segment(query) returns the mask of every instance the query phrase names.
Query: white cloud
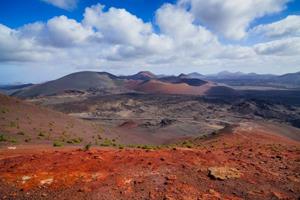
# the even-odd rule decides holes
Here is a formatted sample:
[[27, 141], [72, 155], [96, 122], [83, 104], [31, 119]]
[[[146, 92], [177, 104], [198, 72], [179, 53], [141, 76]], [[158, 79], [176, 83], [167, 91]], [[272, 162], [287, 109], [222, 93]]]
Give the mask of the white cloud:
[[124, 9], [110, 8], [107, 12], [103, 12], [104, 6], [98, 4], [98, 5], [86, 8], [84, 15], [84, 24], [90, 26], [94, 27], [100, 32], [101, 32], [106, 39], [107, 42], [113, 43], [117, 43], [135, 45], [141, 45], [145, 39], [145, 38], [152, 34], [152, 25], [149, 23], [144, 23], [142, 20], [131, 14]]
[[156, 11], [156, 22], [160, 29], [161, 33], [167, 36], [172, 40], [174, 50], [173, 51], [171, 57], [196, 56], [201, 57], [212, 56], [215, 54], [213, 49], [217, 49], [219, 46], [217, 39], [213, 34], [201, 26], [195, 25], [193, 23], [194, 18], [190, 13], [183, 9], [170, 4], [166, 4]]
[[236, 45], [222, 45], [218, 40], [217, 36], [202, 26], [194, 23], [195, 19], [193, 15], [186, 10], [180, 7], [170, 4], [166, 4], [156, 11], [156, 17], [157, 23], [162, 33], [172, 38], [177, 54], [181, 54], [181, 56], [189, 56], [193, 59], [198, 58], [225, 58], [238, 59], [253, 56], [254, 52], [251, 48], [247, 48]]
[[237, 40], [245, 37], [250, 24], [254, 19], [259, 18], [266, 15], [276, 13], [282, 11], [285, 7], [286, 3], [291, 0], [179, 0], [178, 4], [187, 8], [191, 10], [190, 11], [195, 17], [199, 23], [203, 24], [207, 27], [221, 35], [223, 35], [228, 38]]
[[91, 27], [103, 36], [102, 41], [103, 43], [107, 43], [112, 45], [116, 45], [114, 52], [122, 54], [126, 57], [129, 55], [133, 56], [135, 53], [137, 56], [142, 54], [162, 52], [164, 50], [170, 49], [172, 44], [171, 45], [170, 39], [162, 35], [155, 34], [151, 23], [145, 23], [139, 18], [123, 9], [111, 8], [106, 12], [102, 11], [105, 7], [99, 4], [88, 8], [87, 7], [84, 14], [83, 25], [87, 27]]
[[[81, 44], [85, 42], [93, 37], [97, 37], [97, 36], [91, 28], [87, 27], [83, 27], [82, 24], [72, 19], [69, 19], [65, 16], [58, 16], [60, 17], [55, 17], [51, 19], [45, 24], [39, 22], [31, 24], [26, 25], [19, 30], [19, 33], [21, 37], [37, 41], [39, 43], [44, 45], [48, 45], [56, 47], [67, 47], [76, 45]], [[99, 34], [98, 37], [101, 37]]]
[[214, 35], [203, 27], [193, 24], [194, 18], [190, 13], [185, 10], [170, 4], [166, 4], [157, 11], [156, 15], [157, 23], [160, 28], [162, 33], [167, 35], [173, 38], [179, 43], [183, 42], [193, 44], [202, 45], [208, 43], [217, 43], [217, 39], [215, 35]]
[[259, 54], [275, 56], [277, 55], [280, 56], [298, 56], [299, 58], [300, 52], [300, 37], [296, 37], [292, 38], [289, 38], [276, 40], [264, 43], [262, 43], [255, 45], [254, 46], [255, 51]]
[[279, 21], [269, 24], [265, 24], [259, 25], [253, 28], [250, 32], [250, 34], [254, 34], [269, 39], [287, 37], [293, 36], [291, 37], [300, 37], [300, 16], [296, 15], [291, 15]]
[[[296, 37], [298, 23], [288, 17], [284, 23], [279, 21], [271, 24], [255, 27], [249, 35], [251, 40], [255, 40], [255, 34], [259, 34], [269, 38], [267, 42], [245, 46], [234, 44], [225, 44], [220, 41], [216, 33], [199, 22], [199, 18], [190, 10], [182, 6], [171, 4], [165, 4], [155, 12], [154, 24], [142, 20], [124, 9], [112, 8], [106, 9], [99, 4], [85, 9], [83, 20], [79, 21], [63, 16], [54, 17], [46, 22], [36, 22], [14, 29], [0, 24], [0, 66], [13, 62], [22, 65], [29, 62], [45, 67], [60, 66], [81, 69], [93, 69], [104, 70], [119, 73], [145, 69], [154, 70], [159, 73], [176, 73], [193, 71], [235, 69], [243, 71], [244, 67], [250, 71], [270, 70], [282, 65], [291, 65], [300, 62], [299, 54], [300, 44], [299, 37]], [[276, 32], [272, 30], [279, 30], [276, 37], [270, 34]], [[214, 0], [217, 4], [220, 0]]]
[[67, 10], [71, 10], [77, 7], [77, 4], [79, 0], [41, 0], [43, 1], [57, 7]]
[[11, 29], [8, 27], [4, 25], [0, 24], [0, 62], [15, 61], [21, 62], [34, 61], [46, 60], [50, 58], [53, 52], [51, 49], [42, 47], [34, 41], [32, 40], [22, 39], [24, 38], [19, 37], [19, 31]]

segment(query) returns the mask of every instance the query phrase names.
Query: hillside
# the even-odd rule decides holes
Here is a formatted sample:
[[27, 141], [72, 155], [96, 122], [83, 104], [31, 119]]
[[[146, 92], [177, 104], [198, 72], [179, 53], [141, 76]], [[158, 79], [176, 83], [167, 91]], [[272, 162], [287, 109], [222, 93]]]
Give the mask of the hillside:
[[96, 137], [113, 137], [113, 133], [108, 135], [103, 128], [95, 124], [72, 117], [62, 113], [28, 103], [21, 100], [3, 95], [0, 95], [0, 140], [1, 138], [0, 145], [19, 144], [48, 144], [52, 145], [56, 142], [59, 144], [78, 144], [83, 145], [90, 142], [94, 142]]
[[111, 74], [104, 72], [77, 72], [79, 73], [74, 73], [63, 77], [59, 79], [36, 85], [24, 90], [20, 90], [19, 92], [14, 93], [14, 96], [23, 97], [27, 98], [32, 97], [58, 94], [68, 90], [77, 90], [81, 91], [92, 90], [104, 90], [104, 91], [108, 90], [112, 91], [115, 89], [124, 89], [120, 86], [122, 85], [122, 81], [115, 76]]
[[210, 200], [219, 199], [230, 200], [253, 199], [259, 200], [272, 199], [299, 199], [300, 188], [299, 171], [299, 142], [290, 139], [282, 134], [282, 130], [278, 131], [277, 127], [268, 128], [254, 123], [242, 123], [224, 129], [208, 139], [201, 138], [168, 147], [159, 147], [155, 149], [145, 149], [127, 148], [123, 149], [109, 148], [93, 148], [87, 151], [74, 148], [51, 149], [46, 147], [34, 146], [12, 150], [3, 149], [0, 154], [0, 193], [4, 199], [97, 199], [109, 200], [114, 199], [199, 199]]

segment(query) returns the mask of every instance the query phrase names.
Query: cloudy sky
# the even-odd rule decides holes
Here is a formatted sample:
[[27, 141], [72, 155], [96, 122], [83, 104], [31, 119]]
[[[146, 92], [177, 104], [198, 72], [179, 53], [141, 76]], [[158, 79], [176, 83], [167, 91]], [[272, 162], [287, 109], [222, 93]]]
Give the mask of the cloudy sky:
[[0, 83], [29, 82], [35, 83], [53, 79], [72, 72], [85, 70], [106, 71], [118, 74], [131, 74], [143, 70], [148, 70], [160, 74], [173, 74], [193, 72], [208, 74], [226, 70], [233, 71], [280, 74], [300, 71], [300, 0], [169, 0], [21, 0], [1, 0], [0, 5]]

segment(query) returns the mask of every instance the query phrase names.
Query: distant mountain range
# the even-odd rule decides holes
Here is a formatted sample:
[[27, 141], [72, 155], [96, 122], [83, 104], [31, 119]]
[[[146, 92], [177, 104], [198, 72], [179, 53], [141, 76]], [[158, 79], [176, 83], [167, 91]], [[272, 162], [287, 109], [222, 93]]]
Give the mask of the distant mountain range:
[[224, 71], [217, 74], [203, 75], [195, 72], [188, 74], [181, 74], [177, 76], [159, 76], [147, 71], [143, 71], [133, 75], [123, 76], [118, 76], [105, 72], [98, 72], [84, 71], [71, 74], [55, 80], [40, 84], [31, 85], [9, 86], [2, 87], [2, 90], [6, 90], [13, 91], [13, 96], [24, 98], [30, 98], [40, 96], [45, 96], [62, 94], [68, 92], [76, 92], [96, 94], [116, 94], [133, 92], [144, 93], [174, 94], [195, 95], [234, 95], [238, 93], [234, 88], [240, 86], [249, 87], [247, 86], [264, 87], [272, 87], [282, 89], [295, 89], [300, 88], [300, 72], [287, 74], [278, 76], [269, 74], [261, 74], [249, 73], [247, 74], [239, 72], [233, 73]]
[[30, 83], [28, 84], [18, 84], [4, 85], [0, 85], [0, 93], [2, 93], [8, 95], [12, 94], [17, 91], [31, 86], [34, 85]]
[[269, 87], [292, 88], [300, 88], [300, 72], [281, 75], [263, 74], [250, 73], [234, 72], [234, 73], [226, 71], [222, 71], [222, 72], [216, 74], [204, 75], [197, 73], [191, 73], [186, 75], [182, 74], [181, 75], [181, 76], [185, 76], [187, 78], [196, 78], [200, 79], [207, 80], [219, 83], [223, 83], [232, 86], [260, 86]]

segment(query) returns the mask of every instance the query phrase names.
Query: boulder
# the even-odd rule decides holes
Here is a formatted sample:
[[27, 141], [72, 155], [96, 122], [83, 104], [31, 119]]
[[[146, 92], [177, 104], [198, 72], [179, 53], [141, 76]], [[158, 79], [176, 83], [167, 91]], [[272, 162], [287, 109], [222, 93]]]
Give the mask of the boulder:
[[227, 167], [210, 167], [209, 169], [208, 167], [209, 176], [214, 179], [221, 180], [231, 179], [235, 178], [239, 178], [241, 176], [241, 172], [235, 168]]

